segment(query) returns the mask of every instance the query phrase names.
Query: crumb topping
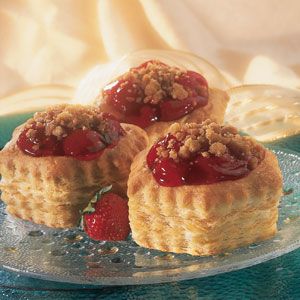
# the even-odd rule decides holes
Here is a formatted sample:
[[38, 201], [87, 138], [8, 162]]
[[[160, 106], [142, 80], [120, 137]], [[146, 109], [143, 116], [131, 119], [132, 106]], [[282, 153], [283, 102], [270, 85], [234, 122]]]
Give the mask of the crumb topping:
[[176, 139], [170, 139], [166, 145], [161, 145], [156, 149], [158, 158], [167, 158], [169, 157], [177, 161], [181, 159], [187, 159], [192, 157], [196, 154], [200, 154], [204, 157], [216, 156], [217, 157], [230, 156], [240, 160], [248, 161], [248, 168], [251, 170], [255, 169], [264, 157], [265, 149], [248, 136], [239, 136], [237, 129], [231, 126], [223, 126], [209, 120], [207, 120], [200, 124], [193, 123], [182, 125], [176, 123], [171, 126], [169, 133]]
[[55, 136], [59, 140], [60, 140], [67, 136], [68, 132], [78, 129], [89, 129], [94, 130], [100, 133], [104, 133], [109, 129], [109, 125], [104, 115], [99, 108], [90, 106], [74, 105], [56, 105], [58, 106], [53, 106], [42, 112], [38, 112], [34, 114], [33, 118], [29, 119], [26, 123], [25, 128], [29, 128], [26, 134], [28, 138], [34, 138], [37, 133], [38, 129], [43, 128], [46, 136]]
[[187, 90], [180, 83], [176, 82], [180, 77], [181, 75], [187, 72], [176, 67], [171, 67], [154, 60], [149, 62], [142, 67], [129, 69], [129, 71], [117, 79], [122, 81], [121, 87], [125, 87], [129, 84], [134, 88], [140, 89], [139, 97], [133, 97], [127, 96], [127, 102], [148, 103], [153, 105], [157, 105], [165, 99], [183, 100], [187, 98], [189, 94]]

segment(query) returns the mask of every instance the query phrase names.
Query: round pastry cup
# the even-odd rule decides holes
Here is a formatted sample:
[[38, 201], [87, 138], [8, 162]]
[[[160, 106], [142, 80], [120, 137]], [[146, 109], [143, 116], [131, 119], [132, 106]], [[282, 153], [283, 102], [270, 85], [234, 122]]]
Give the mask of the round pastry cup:
[[282, 178], [276, 157], [273, 153], [267, 150], [265, 157], [261, 163], [245, 177], [235, 180], [225, 181], [208, 185], [197, 185], [173, 187], [163, 187], [157, 183], [146, 163], [146, 156], [149, 150], [147, 149], [138, 154], [132, 165], [128, 181], [129, 215], [133, 238], [138, 245], [149, 248], [176, 253], [186, 253], [194, 255], [213, 255], [247, 245], [257, 241], [269, 238], [276, 233], [276, 224], [278, 216], [278, 206], [282, 191]]
[[[220, 123], [224, 122], [223, 121], [226, 107], [229, 99], [227, 94], [224, 90], [228, 88], [229, 85], [226, 80], [221, 74], [218, 69], [202, 58], [190, 53], [176, 50], [161, 50], [149, 49], [147, 50], [141, 50], [130, 53], [119, 60], [110, 64], [97, 66], [93, 69], [84, 77], [79, 86], [72, 101], [75, 103], [81, 103], [101, 105], [103, 102], [101, 91], [106, 85], [119, 76], [123, 74], [133, 67], [137, 66], [146, 61], [151, 60], [159, 60], [169, 65], [184, 69], [193, 70], [203, 75], [208, 82], [209, 90], [209, 101], [207, 105], [194, 110], [193, 112], [183, 117], [172, 122], [156, 122], [145, 129], [151, 142], [163, 135], [172, 123], [177, 122], [181, 123], [196, 122], [201, 122], [207, 119], [211, 119]], [[114, 113], [108, 109], [102, 104], [102, 110], [112, 113]]]
[[126, 124], [121, 124], [127, 134], [120, 139], [117, 145], [111, 149], [106, 149], [100, 157], [91, 161], [80, 161], [70, 157], [62, 156], [34, 157], [24, 154], [16, 144], [17, 139], [23, 128], [23, 124], [14, 131], [12, 139], [0, 153], [0, 172], [2, 179], [0, 185], [2, 192], [1, 198], [7, 205], [7, 211], [11, 214], [20, 218], [53, 227], [65, 228], [77, 226], [80, 216], [80, 212], [88, 203], [95, 193], [105, 186], [113, 184], [112, 190], [123, 196], [126, 196], [127, 182], [131, 164], [135, 155], [147, 146], [148, 140], [146, 133], [137, 126]]
[[132, 67], [134, 67], [148, 60], [159, 60], [169, 65], [178, 67], [179, 68], [192, 70], [201, 74], [205, 77], [208, 82], [209, 87], [214, 89], [225, 90], [231, 87], [229, 83], [216, 67], [202, 58], [194, 54], [187, 52], [176, 50], [146, 49], [135, 51], [126, 55], [120, 59], [106, 64], [97, 65], [87, 73], [81, 81], [76, 90], [72, 103], [85, 104], [93, 104], [101, 100], [100, 93], [103, 88], [114, 79], [125, 73]]

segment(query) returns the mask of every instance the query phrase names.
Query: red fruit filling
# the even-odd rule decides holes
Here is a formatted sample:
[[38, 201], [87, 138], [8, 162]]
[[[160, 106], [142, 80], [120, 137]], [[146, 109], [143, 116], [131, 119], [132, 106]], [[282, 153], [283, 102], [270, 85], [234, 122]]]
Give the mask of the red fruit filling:
[[34, 157], [53, 156], [70, 156], [80, 160], [92, 160], [98, 158], [103, 153], [104, 149], [114, 147], [118, 142], [120, 138], [124, 133], [120, 123], [107, 114], [102, 114], [103, 130], [98, 130], [83, 128], [72, 129], [67, 127], [65, 129], [60, 126], [61, 135], [46, 132], [45, 126], [37, 127], [36, 123], [34, 122], [28, 127], [23, 130], [19, 136], [17, 143], [18, 147], [25, 153]]
[[[250, 171], [247, 166], [247, 161], [235, 159], [230, 156], [218, 157], [204, 157], [200, 154], [193, 155], [192, 157], [185, 159], [180, 159], [176, 161], [172, 158], [162, 158], [158, 156], [156, 150], [160, 144], [165, 143], [166, 140], [170, 140], [170, 135], [167, 138], [154, 145], [150, 150], [147, 156], [147, 163], [152, 172], [155, 179], [160, 185], [170, 187], [185, 185], [213, 184], [221, 181], [238, 179], [247, 175]], [[172, 137], [178, 145], [179, 142], [173, 137]]]
[[104, 143], [101, 138], [101, 135], [97, 132], [93, 130], [87, 130], [77, 129], [69, 134], [64, 140], [63, 143], [64, 154], [68, 156], [72, 156], [82, 160], [90, 160], [98, 157], [106, 147]]
[[170, 133], [152, 146], [146, 158], [148, 167], [150, 168], [155, 179], [160, 185], [170, 187], [185, 185], [190, 185], [213, 184], [221, 181], [234, 180], [244, 177], [260, 163], [264, 156], [264, 150], [261, 146], [251, 139], [247, 137], [241, 137], [233, 127], [227, 126], [221, 126], [209, 121], [200, 125], [195, 123], [183, 125], [183, 130], [178, 130], [179, 123], [172, 126], [177, 128], [174, 132], [171, 127]]
[[190, 113], [197, 108], [205, 106], [208, 102], [208, 86], [207, 82], [203, 76], [193, 71], [180, 71], [178, 68], [170, 67], [165, 64], [158, 61], [148, 61], [132, 69], [117, 80], [111, 83], [104, 88], [103, 95], [105, 102], [106, 109], [113, 113], [120, 121], [137, 125], [140, 127], [145, 128], [157, 121], [169, 121], [176, 120]]
[[[36, 128], [34, 126], [31, 128], [29, 128], [22, 131], [17, 141], [18, 146], [23, 152], [32, 156], [52, 156], [63, 155], [63, 149], [62, 144], [58, 141], [56, 137], [52, 135], [50, 136], [46, 136], [43, 128]], [[31, 136], [29, 133], [32, 128], [36, 130], [36, 134]]]

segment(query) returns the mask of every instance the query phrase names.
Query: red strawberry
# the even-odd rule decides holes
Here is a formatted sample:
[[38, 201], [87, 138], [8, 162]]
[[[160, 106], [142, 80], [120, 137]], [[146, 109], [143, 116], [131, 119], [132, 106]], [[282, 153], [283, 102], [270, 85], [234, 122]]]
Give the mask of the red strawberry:
[[122, 240], [126, 239], [130, 231], [129, 221], [128, 216], [128, 206], [127, 201], [122, 198], [116, 194], [107, 191], [111, 190], [111, 186], [102, 189], [97, 195], [90, 203], [88, 207], [83, 211], [83, 229], [92, 239], [97, 240], [115, 241]]

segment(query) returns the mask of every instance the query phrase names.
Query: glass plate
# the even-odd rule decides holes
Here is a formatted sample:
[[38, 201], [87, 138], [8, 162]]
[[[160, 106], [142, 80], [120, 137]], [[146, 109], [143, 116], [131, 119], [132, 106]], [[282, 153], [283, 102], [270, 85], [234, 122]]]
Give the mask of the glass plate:
[[13, 218], [5, 213], [5, 207], [3, 202], [0, 206], [0, 265], [7, 269], [12, 270], [24, 275], [50, 280], [73, 283], [101, 285], [121, 285], [158, 283], [203, 277], [248, 267], [274, 258], [289, 252], [299, 247], [300, 243], [300, 157], [296, 153], [278, 148], [272, 149], [278, 157], [284, 178], [284, 184], [285, 196], [283, 196], [279, 210], [279, 232], [273, 239], [246, 247], [216, 257], [201, 257], [160, 252], [139, 247], [131, 240], [113, 243], [92, 241], [81, 230], [63, 230], [51, 229]]

